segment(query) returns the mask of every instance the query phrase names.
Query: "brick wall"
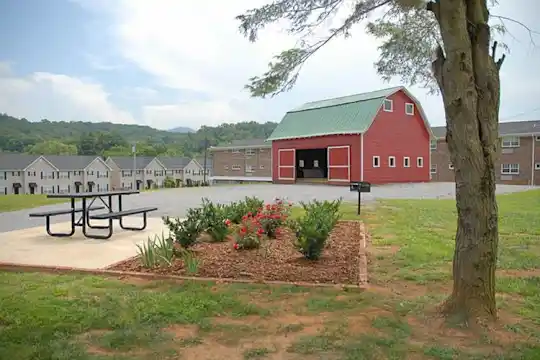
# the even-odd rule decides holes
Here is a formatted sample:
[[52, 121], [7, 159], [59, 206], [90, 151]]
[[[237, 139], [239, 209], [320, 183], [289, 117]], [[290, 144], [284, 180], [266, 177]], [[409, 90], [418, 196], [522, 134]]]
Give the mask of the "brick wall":
[[222, 150], [213, 150], [213, 175], [216, 176], [253, 177], [271, 177], [271, 166], [272, 162], [271, 157], [271, 148], [267, 147], [263, 147], [259, 148], [235, 149]]

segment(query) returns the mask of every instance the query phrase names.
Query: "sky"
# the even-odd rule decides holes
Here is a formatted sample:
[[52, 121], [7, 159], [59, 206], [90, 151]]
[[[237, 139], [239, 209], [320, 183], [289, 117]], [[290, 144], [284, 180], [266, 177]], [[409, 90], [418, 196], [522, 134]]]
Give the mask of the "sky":
[[[181, 125], [197, 129], [202, 125], [214, 126], [227, 122], [256, 121], [280, 121], [285, 112], [306, 102], [370, 91], [392, 86], [405, 85], [421, 103], [432, 126], [439, 126], [445, 123], [441, 97], [428, 95], [425, 89], [400, 83], [399, 79], [386, 83], [377, 75], [373, 64], [378, 58], [378, 41], [365, 33], [363, 26], [357, 26], [349, 39], [337, 39], [323, 48], [306, 63], [293, 90], [269, 99], [251, 98], [244, 86], [250, 77], [263, 74], [273, 55], [294, 45], [295, 39], [286, 33], [282, 23], [265, 29], [256, 43], [251, 43], [239, 33], [235, 16], [270, 0], [46, 0], [0, 0], [0, 112], [37, 121], [45, 118], [54, 121], [84, 121], [147, 125], [159, 129], [170, 129]], [[523, 26], [509, 20], [504, 20], [510, 32], [503, 39], [510, 51], [501, 71], [501, 121], [536, 120], [540, 118], [540, 34], [530, 35]], [[536, 0], [500, 0], [500, 4], [491, 13], [516, 20], [540, 32], [535, 14], [540, 14], [540, 2]]]

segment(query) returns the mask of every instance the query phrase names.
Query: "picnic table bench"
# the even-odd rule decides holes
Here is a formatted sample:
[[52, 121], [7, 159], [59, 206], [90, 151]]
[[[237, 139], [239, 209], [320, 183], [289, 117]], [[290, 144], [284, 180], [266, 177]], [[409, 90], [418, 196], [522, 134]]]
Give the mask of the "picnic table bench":
[[[85, 237], [96, 239], [109, 239], [113, 233], [113, 220], [119, 220], [120, 227], [125, 230], [138, 231], [144, 230], [147, 225], [147, 213], [158, 210], [158, 207], [147, 207], [124, 210], [122, 207], [122, 196], [125, 196], [139, 193], [139, 191], [124, 190], [120, 191], [97, 192], [52, 194], [48, 195], [48, 198], [59, 198], [70, 199], [71, 207], [66, 209], [38, 212], [29, 214], [30, 217], [46, 217], [46, 231], [50, 236], [59, 237], [68, 237], [74, 235], [76, 227], [82, 227], [82, 231]], [[56, 216], [67, 215], [71, 214], [71, 230], [66, 233], [57, 233], [52, 231], [50, 218]], [[134, 227], [123, 225], [123, 217], [138, 214], [143, 214], [143, 225], [140, 227]], [[102, 220], [108, 220], [108, 225], [92, 225], [89, 219]], [[92, 234], [87, 232], [88, 227], [90, 229], [105, 229], [108, 231], [104, 234]], [[118, 211], [113, 210], [113, 198], [118, 197]], [[109, 211], [103, 213], [95, 214], [90, 212], [106, 209]], [[75, 200], [81, 200], [81, 207], [76, 209], [75, 204]], [[98, 198], [103, 205], [93, 206], [93, 204]], [[77, 221], [75, 215], [81, 213], [80, 217]], [[87, 203], [91, 198], [91, 202]]]

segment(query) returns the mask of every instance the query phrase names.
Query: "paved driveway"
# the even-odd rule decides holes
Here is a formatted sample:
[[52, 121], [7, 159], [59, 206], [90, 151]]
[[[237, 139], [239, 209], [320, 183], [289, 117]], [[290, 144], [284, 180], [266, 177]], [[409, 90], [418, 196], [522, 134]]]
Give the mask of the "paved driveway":
[[[273, 200], [276, 196], [285, 197], [293, 202], [302, 201], [308, 201], [314, 198], [322, 200], [330, 200], [342, 197], [347, 201], [353, 201], [357, 200], [356, 193], [351, 193], [347, 187], [341, 187], [318, 185], [289, 185], [256, 184], [252, 185], [225, 185], [203, 188], [182, 188], [147, 192], [136, 195], [127, 196], [123, 199], [125, 208], [148, 206], [156, 206], [160, 210], [151, 214], [157, 217], [166, 215], [173, 216], [184, 216], [186, 209], [200, 205], [202, 197], [208, 197], [211, 201], [224, 203], [242, 199], [246, 196], [256, 196], [267, 201]], [[452, 198], [455, 193], [455, 187], [453, 183], [427, 183], [423, 184], [407, 184], [387, 185], [372, 187], [372, 193], [362, 195], [367, 202], [375, 199], [410, 198]], [[0, 213], [0, 232], [39, 226], [43, 226], [45, 220], [37, 218], [30, 219], [28, 215], [33, 209], [4, 213]], [[529, 186], [499, 185], [497, 189], [498, 193], [507, 193], [528, 190]], [[65, 208], [66, 204], [56, 204], [41, 207], [40, 210], [45, 210]], [[66, 221], [67, 217], [56, 217], [55, 221]]]

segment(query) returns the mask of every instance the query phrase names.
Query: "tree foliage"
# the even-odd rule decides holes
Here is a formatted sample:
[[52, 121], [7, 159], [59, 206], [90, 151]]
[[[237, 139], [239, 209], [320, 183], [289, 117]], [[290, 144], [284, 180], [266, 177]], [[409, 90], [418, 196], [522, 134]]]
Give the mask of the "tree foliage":
[[203, 154], [206, 138], [210, 146], [248, 138], [267, 138], [275, 128], [276, 124], [271, 122], [262, 124], [255, 122], [245, 122], [234, 124], [223, 124], [217, 127], [203, 127], [194, 133], [180, 133], [157, 130], [147, 126], [126, 125], [106, 123], [70, 122], [57, 122], [46, 120], [38, 122], [31, 122], [25, 119], [18, 119], [5, 114], [0, 114], [0, 151], [51, 155], [58, 154], [67, 154], [115, 156], [131, 155], [131, 145], [136, 142], [138, 155], [153, 156], [161, 155], [168, 156], [185, 156], [190, 157]]
[[[426, 0], [357, 0], [352, 2], [345, 0], [280, 0], [256, 9], [252, 9], [236, 17], [240, 22], [240, 30], [250, 41], [255, 42], [258, 37], [258, 33], [268, 25], [283, 19], [289, 22], [288, 32], [297, 36], [300, 40], [296, 47], [284, 50], [271, 61], [268, 69], [263, 75], [250, 78], [246, 87], [254, 97], [273, 96], [291, 89], [297, 81], [300, 71], [305, 62], [326, 44], [340, 36], [347, 37], [351, 36], [353, 27], [366, 19], [366, 31], [382, 41], [379, 60], [374, 64], [377, 71], [385, 81], [398, 77], [402, 82], [425, 87], [432, 93], [440, 91], [431, 72], [431, 64], [434, 50], [442, 43], [439, 27], [434, 14], [426, 9]], [[338, 14], [345, 16], [338, 27], [328, 29], [325, 24]], [[502, 24], [495, 24], [491, 26], [494, 33], [504, 33], [505, 29]], [[370, 16], [377, 11], [382, 15], [372, 20]], [[500, 41], [496, 46], [506, 47]], [[490, 0], [491, 5], [497, 4], [495, 0]]]

